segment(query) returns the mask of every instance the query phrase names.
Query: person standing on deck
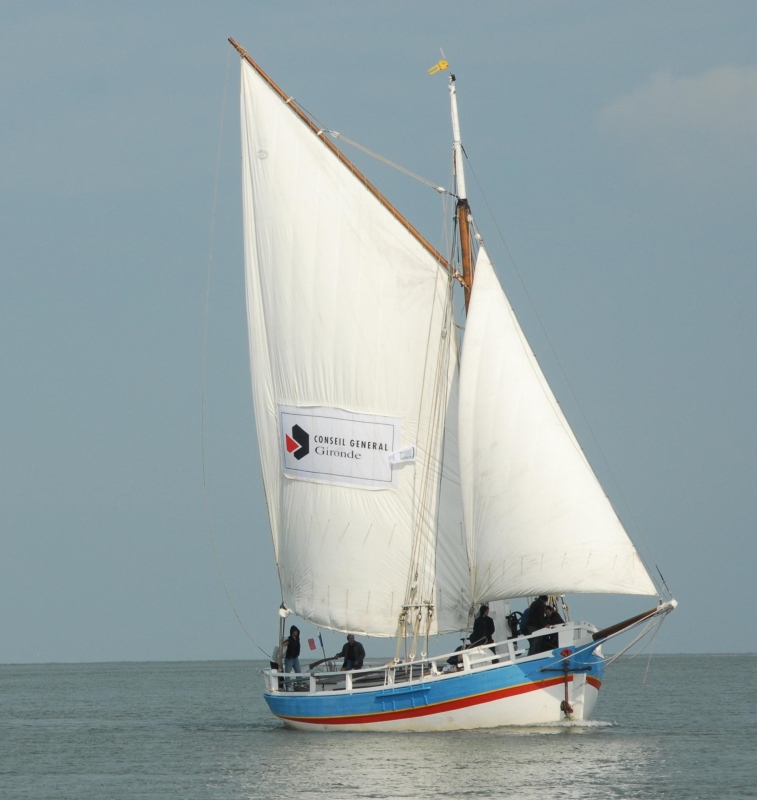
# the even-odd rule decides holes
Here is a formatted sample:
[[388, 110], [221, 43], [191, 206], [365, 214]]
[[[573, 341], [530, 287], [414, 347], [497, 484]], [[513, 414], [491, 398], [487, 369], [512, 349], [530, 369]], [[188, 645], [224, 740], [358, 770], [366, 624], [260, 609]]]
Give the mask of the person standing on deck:
[[[527, 634], [529, 635], [546, 627], [557, 622], [556, 618], [554, 622], [550, 622], [549, 617], [550, 612], [556, 613], [554, 608], [549, 605], [549, 596], [543, 595], [536, 598], [531, 604], [528, 610], [527, 627]], [[530, 639], [529, 648], [529, 655], [537, 654], [550, 648], [547, 636], [541, 636]], [[561, 617], [557, 613], [557, 617], [561, 622]]]
[[547, 626], [547, 618], [546, 609], [549, 604], [549, 598], [545, 594], [536, 598], [529, 606], [527, 620], [527, 629], [525, 633], [530, 634]]
[[[284, 662], [284, 672], [287, 673], [291, 672], [300, 673], [301, 671], [299, 659], [300, 649], [300, 631], [294, 624], [290, 628], [290, 634], [288, 638], [283, 641], [282, 645], [285, 649]], [[286, 685], [287, 692], [291, 690], [291, 681], [287, 678]]]
[[365, 650], [362, 644], [356, 641], [353, 634], [348, 634], [347, 638], [347, 642], [343, 647], [341, 652], [336, 654], [335, 657], [342, 657], [344, 661], [340, 671], [348, 671], [362, 668], [365, 655]]
[[[545, 611], [546, 625], [551, 628], [556, 625], [564, 623], [564, 620], [557, 610], [557, 609], [550, 605], [546, 605]], [[557, 632], [556, 632], [543, 637], [543, 649], [545, 650], [557, 648], [559, 639]]]
[[484, 604], [480, 607], [479, 616], [475, 619], [472, 632], [470, 638], [470, 647], [486, 644], [490, 644], [494, 642], [493, 636], [495, 631], [494, 621], [489, 616], [489, 606]]

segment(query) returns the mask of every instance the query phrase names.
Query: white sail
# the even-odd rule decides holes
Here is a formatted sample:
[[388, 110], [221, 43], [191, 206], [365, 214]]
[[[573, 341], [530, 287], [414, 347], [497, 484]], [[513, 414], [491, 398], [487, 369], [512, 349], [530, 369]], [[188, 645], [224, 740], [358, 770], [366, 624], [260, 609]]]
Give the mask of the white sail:
[[472, 576], [472, 593], [475, 601], [574, 592], [657, 594], [652, 581], [589, 465], [535, 359], [494, 272], [485, 250], [480, 248], [462, 350], [459, 428], [463, 500]]
[[242, 63], [242, 130], [246, 284], [254, 404], [267, 503], [284, 604], [298, 616], [327, 627], [375, 635], [394, 635], [405, 597], [422, 603], [434, 595], [434, 571], [435, 526], [438, 510], [444, 419], [452, 374], [453, 343], [449, 276], [438, 262], [315, 136], [244, 59]]

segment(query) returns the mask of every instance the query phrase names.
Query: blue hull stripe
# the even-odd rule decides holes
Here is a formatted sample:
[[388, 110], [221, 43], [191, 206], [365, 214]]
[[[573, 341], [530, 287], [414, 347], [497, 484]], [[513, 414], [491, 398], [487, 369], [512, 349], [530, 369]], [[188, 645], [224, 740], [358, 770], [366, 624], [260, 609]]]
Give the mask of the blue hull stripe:
[[[264, 695], [271, 711], [282, 719], [311, 724], [339, 726], [399, 720], [444, 713], [564, 684], [565, 676], [552, 671], [545, 673], [541, 669], [562, 667], [563, 659], [553, 657], [521, 665], [504, 665], [499, 668], [485, 670], [392, 688], [383, 686], [375, 690], [350, 693], [339, 691], [313, 694], [299, 693], [272, 693]], [[598, 689], [601, 683], [603, 668], [602, 659], [583, 653], [580, 665], [590, 684]], [[571, 667], [578, 667], [578, 663], [571, 658]], [[572, 682], [573, 674], [569, 672], [568, 680]], [[539, 675], [536, 680], [528, 678]]]

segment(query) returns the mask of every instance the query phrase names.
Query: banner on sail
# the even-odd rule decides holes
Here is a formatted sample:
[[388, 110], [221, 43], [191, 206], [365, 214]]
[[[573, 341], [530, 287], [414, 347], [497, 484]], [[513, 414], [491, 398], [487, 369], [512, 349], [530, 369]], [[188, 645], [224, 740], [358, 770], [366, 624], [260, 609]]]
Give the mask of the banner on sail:
[[371, 489], [397, 489], [400, 472], [393, 468], [389, 457], [399, 449], [401, 438], [401, 421], [397, 418], [355, 413], [335, 408], [279, 406], [281, 441], [283, 453], [283, 471], [287, 478]]

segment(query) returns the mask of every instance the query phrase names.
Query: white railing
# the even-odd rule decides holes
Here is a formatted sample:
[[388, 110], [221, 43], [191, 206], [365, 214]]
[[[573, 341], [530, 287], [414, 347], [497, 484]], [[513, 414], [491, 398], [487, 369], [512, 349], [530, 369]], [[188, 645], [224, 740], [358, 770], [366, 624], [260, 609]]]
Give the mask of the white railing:
[[[572, 647], [590, 640], [597, 627], [584, 622], [566, 623], [525, 636], [448, 653], [432, 658], [387, 664], [383, 662], [352, 671], [337, 671], [333, 659], [326, 663], [326, 672], [286, 673], [273, 669], [263, 670], [267, 689], [270, 693], [292, 691], [313, 693], [338, 690], [342, 691], [375, 690], [382, 687], [391, 688], [429, 680], [446, 679], [452, 675], [510, 664], [543, 655], [544, 651], [529, 656], [529, 650], [534, 639], [552, 635], [557, 636], [555, 645], [550, 645], [549, 649]], [[453, 658], [458, 664], [449, 663]]]

